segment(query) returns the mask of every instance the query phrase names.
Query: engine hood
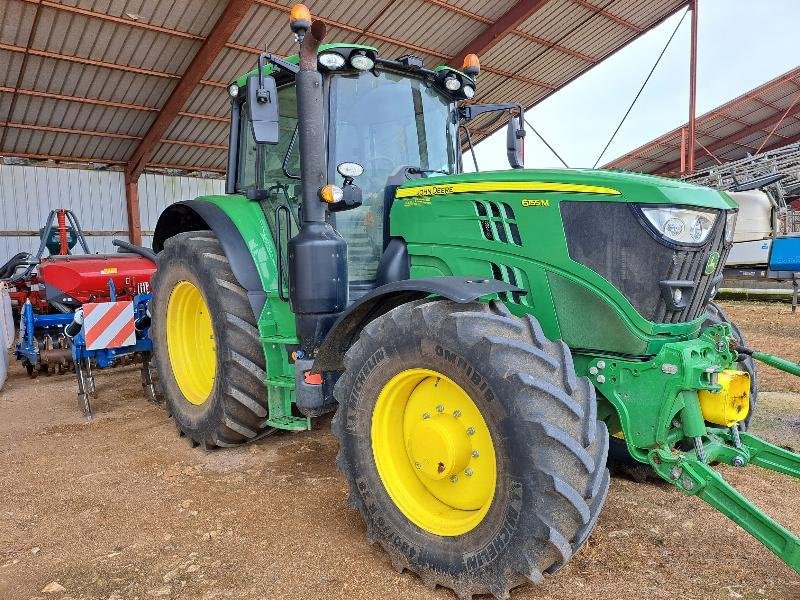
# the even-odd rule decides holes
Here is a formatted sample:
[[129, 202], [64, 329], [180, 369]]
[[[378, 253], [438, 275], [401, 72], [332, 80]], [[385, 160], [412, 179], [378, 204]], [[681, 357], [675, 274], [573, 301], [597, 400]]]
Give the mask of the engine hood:
[[720, 209], [736, 208], [736, 204], [723, 192], [673, 179], [629, 172], [585, 169], [542, 170], [534, 169], [518, 169], [431, 177], [407, 181], [397, 191], [396, 198], [406, 198], [481, 192], [525, 192], [539, 194], [551, 193], [586, 194], [598, 200], [610, 201], [684, 205]]

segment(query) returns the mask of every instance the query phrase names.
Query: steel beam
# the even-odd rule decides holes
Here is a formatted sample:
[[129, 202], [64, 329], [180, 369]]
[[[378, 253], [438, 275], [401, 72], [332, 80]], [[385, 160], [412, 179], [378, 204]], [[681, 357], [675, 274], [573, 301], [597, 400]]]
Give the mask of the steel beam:
[[[59, 155], [0, 151], [0, 157], [11, 157], [24, 158], [34, 160], [49, 160], [68, 163], [79, 164], [105, 164], [117, 166], [125, 165], [127, 161], [115, 159], [111, 159], [99, 157], [80, 157]], [[174, 170], [188, 172], [206, 172], [224, 174], [226, 170], [223, 168], [193, 165], [178, 165], [169, 163], [149, 162], [146, 165], [153, 168]]]
[[[768, 129], [780, 121], [785, 116], [781, 114], [772, 115], [741, 130], [709, 145], [708, 150], [714, 152], [741, 139], [760, 132], [766, 134]], [[673, 161], [665, 165], [665, 168], [659, 172], [672, 171], [680, 166], [680, 161]], [[793, 107], [791, 111], [787, 112], [787, 116], [800, 114], [800, 102]], [[791, 143], [791, 137], [780, 141], [779, 147]]]
[[126, 170], [126, 181], [135, 184], [146, 164], [149, 157], [197, 85], [211, 66], [218, 53], [224, 46], [230, 36], [245, 16], [252, 5], [252, 0], [229, 0], [229, 2], [191, 63], [159, 113], [155, 121], [130, 157]]
[[550, 0], [527, 0], [513, 4], [511, 8], [481, 33], [467, 44], [449, 60], [448, 64], [455, 68], [461, 68], [464, 57], [472, 53], [481, 55], [493, 47], [507, 34], [513, 30], [546, 4]]
[[[118, 139], [132, 141], [138, 141], [143, 140], [142, 136], [96, 130], [88, 130], [12, 122], [0, 122], [0, 127], [15, 129], [32, 130], [56, 133], [61, 133], [75, 135], [82, 135]], [[158, 141], [160, 143], [196, 147], [206, 149], [223, 150], [227, 150], [227, 146], [223, 144], [216, 144], [187, 140], [163, 138]]]
[[[160, 112], [159, 108], [135, 104], [125, 103], [99, 99], [82, 97], [25, 89], [17, 89], [9, 87], [0, 86], [0, 93], [17, 93], [15, 94], [86, 104], [90, 104], [99, 106], [154, 113]], [[181, 111], [178, 116], [225, 123], [229, 123], [229, 117]]]
[[[595, 64], [600, 61], [593, 57], [575, 50], [517, 29], [513, 29], [509, 33], [523, 38], [543, 46], [574, 57], [591, 64]], [[494, 23], [492, 19], [451, 4], [443, 0], [422, 0], [426, 3], [435, 5], [452, 12], [480, 22], [489, 25]]]
[[[6, 120], [10, 120], [13, 116], [17, 101], [16, 90], [20, 88], [25, 74], [28, 60], [30, 55], [31, 47], [39, 21], [41, 13], [41, 2], [37, 1], [34, 15], [26, 44], [23, 50], [23, 56], [22, 61], [12, 94], [10, 105], [6, 116]], [[4, 146], [7, 130], [5, 127], [0, 134], [0, 149]]]
[[585, 0], [572, 0], [577, 4], [618, 24], [632, 31], [637, 34], [643, 33], [643, 28], [636, 25], [612, 13]]
[[[41, 50], [31, 49], [27, 51], [30, 56], [35, 56], [86, 65], [95, 66], [112, 70], [122, 71], [174, 80], [179, 80], [182, 76], [176, 74], [159, 71], [126, 65], [90, 59], [82, 57]], [[15, 52], [26, 52], [25, 47], [0, 43], [0, 50], [5, 50]], [[199, 80], [200, 84], [224, 89], [227, 88], [227, 84], [220, 82], [206, 80]]]
[[692, 174], [695, 170], [696, 128], [696, 97], [697, 75], [697, 46], [698, 20], [697, 16], [698, 8], [698, 0], [691, 0], [690, 8], [691, 14], [690, 68], [689, 76], [690, 80], [689, 90], [689, 112], [687, 148], [686, 173]]

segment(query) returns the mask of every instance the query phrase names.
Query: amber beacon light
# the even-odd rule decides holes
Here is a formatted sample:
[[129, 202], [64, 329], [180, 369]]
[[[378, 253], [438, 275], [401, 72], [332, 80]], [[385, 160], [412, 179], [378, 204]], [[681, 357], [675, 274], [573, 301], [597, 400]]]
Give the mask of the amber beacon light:
[[296, 4], [291, 8], [290, 15], [290, 26], [293, 32], [296, 33], [307, 30], [311, 25], [311, 13], [307, 6], [303, 4]]
[[480, 62], [478, 56], [475, 54], [467, 54], [464, 58], [462, 69], [463, 72], [470, 77], [474, 77], [478, 75], [480, 71]]

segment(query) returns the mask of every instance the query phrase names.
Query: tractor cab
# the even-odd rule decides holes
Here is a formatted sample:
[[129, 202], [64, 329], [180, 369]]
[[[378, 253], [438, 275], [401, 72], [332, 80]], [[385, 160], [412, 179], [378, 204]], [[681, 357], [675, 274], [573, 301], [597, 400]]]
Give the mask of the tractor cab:
[[[346, 242], [350, 301], [357, 299], [382, 281], [379, 271], [382, 254], [389, 241], [388, 214], [396, 187], [410, 179], [440, 175], [453, 175], [461, 172], [459, 102], [474, 96], [478, 59], [471, 54], [464, 67], [471, 75], [445, 66], [430, 71], [413, 55], [394, 60], [378, 58], [376, 48], [346, 44], [327, 44], [319, 47], [316, 68], [322, 76], [325, 133], [317, 138], [324, 141], [325, 182], [334, 196], [327, 219]], [[229, 88], [232, 106], [231, 136], [228, 193], [241, 193], [263, 202], [272, 226], [276, 227], [275, 216], [281, 205], [289, 206], [294, 227], [299, 226], [302, 191], [296, 76], [297, 54], [284, 60], [264, 54], [261, 79], [257, 70], [239, 78]], [[257, 142], [250, 103], [254, 95], [249, 87], [261, 84], [265, 76], [275, 80], [278, 135], [267, 141]], [[359, 202], [338, 204], [337, 197], [354, 193]]]

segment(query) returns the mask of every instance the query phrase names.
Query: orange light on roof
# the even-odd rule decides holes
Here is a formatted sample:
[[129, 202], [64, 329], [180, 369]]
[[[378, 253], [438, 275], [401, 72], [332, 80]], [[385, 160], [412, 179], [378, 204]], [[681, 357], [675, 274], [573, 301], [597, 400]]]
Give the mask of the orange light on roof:
[[462, 69], [463, 72], [471, 77], [477, 75], [480, 71], [480, 62], [478, 56], [475, 54], [467, 54], [464, 58]]
[[290, 13], [290, 24], [294, 27], [302, 27], [306, 28], [310, 27], [311, 21], [311, 14], [309, 9], [306, 5], [299, 3], [292, 6]]

